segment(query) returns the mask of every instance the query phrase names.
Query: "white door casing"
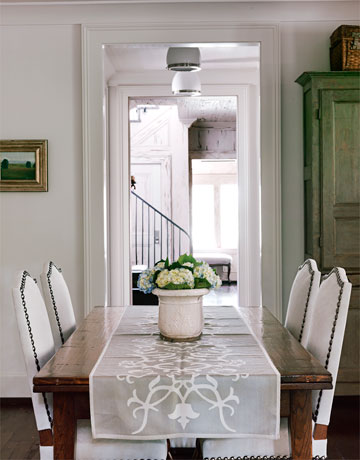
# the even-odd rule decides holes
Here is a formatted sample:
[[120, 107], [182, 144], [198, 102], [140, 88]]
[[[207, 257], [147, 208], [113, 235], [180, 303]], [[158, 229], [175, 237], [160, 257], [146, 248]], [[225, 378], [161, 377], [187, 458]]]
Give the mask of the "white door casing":
[[[256, 135], [256, 128], [249, 132], [249, 106], [256, 103], [256, 99], [249, 100], [249, 85], [202, 85], [202, 96], [237, 96], [237, 126], [236, 126], [239, 186], [238, 191], [241, 202], [239, 219], [238, 266], [239, 301], [241, 305], [257, 305], [261, 303], [261, 278], [260, 253], [259, 208], [258, 195], [251, 193], [251, 181], [259, 187], [260, 179], [255, 157], [256, 143], [250, 140], [251, 134]], [[110, 191], [115, 194], [110, 196], [109, 226], [110, 232], [109, 259], [110, 263], [109, 278], [110, 303], [116, 305], [130, 301], [130, 287], [125, 287], [119, 282], [120, 276], [119, 268], [120, 264], [123, 272], [130, 271], [128, 248], [125, 241], [123, 251], [116, 252], [119, 244], [119, 237], [122, 233], [122, 228], [129, 225], [124, 215], [117, 218], [118, 210], [127, 206], [128, 194], [121, 195], [116, 189], [119, 183], [119, 170], [110, 167]], [[120, 156], [123, 166], [127, 170], [126, 160], [128, 147], [120, 142], [116, 147], [114, 140], [119, 139], [118, 132], [122, 122], [121, 132], [128, 133], [128, 124], [126, 112], [129, 105], [129, 100], [136, 95], [140, 97], [154, 97], [169, 96], [169, 86], [119, 86], [110, 88], [110, 96], [109, 105], [117, 107], [118, 111], [113, 114], [110, 121], [110, 164], [115, 163]], [[124, 292], [128, 288], [129, 297], [124, 300]], [[122, 113], [121, 120], [115, 113]], [[250, 120], [255, 125], [257, 120]]]
[[[262, 301], [281, 319], [281, 251], [280, 144], [279, 128], [280, 114], [279, 69], [279, 46], [278, 27], [274, 25], [253, 25], [237, 23], [194, 24], [133, 24], [114, 26], [82, 26], [83, 62], [83, 101], [84, 177], [85, 314], [95, 305], [105, 303], [105, 293], [108, 289], [106, 268], [107, 264], [104, 252], [104, 198], [106, 190], [103, 174], [99, 173], [99, 164], [106, 166], [104, 149], [103, 108], [104, 88], [102, 58], [103, 44], [160, 43], [172, 43], [261, 42], [261, 103], [260, 124], [261, 172], [261, 275], [254, 273], [259, 279], [252, 280], [253, 273], [248, 266], [239, 268], [245, 270], [250, 278], [248, 287], [261, 280]], [[112, 218], [118, 223], [122, 236], [115, 245], [111, 245], [111, 255], [119, 261], [116, 269], [118, 284], [121, 295], [119, 302], [123, 304], [128, 303], [130, 296], [129, 243], [129, 177], [128, 134], [123, 127], [124, 117], [128, 117], [128, 106], [123, 99], [122, 110], [117, 108], [110, 112], [117, 111], [122, 124], [115, 141], [110, 139], [110, 149], [116, 144], [124, 154], [110, 160], [110, 197], [115, 191], [121, 198], [121, 205]], [[247, 256], [239, 257], [249, 262], [256, 256], [251, 249], [254, 236], [245, 225], [245, 235], [240, 235], [240, 239], [244, 237], [249, 243]], [[140, 86], [137, 91], [121, 97], [150, 96], [148, 87], [144, 94], [139, 94]], [[111, 184], [111, 171], [115, 171], [121, 180], [117, 185]], [[243, 290], [248, 300], [245, 304], [252, 304], [254, 292]], [[246, 194], [254, 192], [253, 184], [248, 181]], [[165, 90], [166, 94], [159, 93], [157, 88], [156, 95], [171, 96], [170, 87]], [[254, 209], [245, 210], [248, 217], [252, 216]], [[118, 92], [120, 88], [110, 88], [110, 93]], [[239, 144], [239, 152], [249, 146]], [[233, 95], [228, 88], [223, 95]], [[239, 220], [244, 213], [239, 208]], [[242, 138], [242, 142], [249, 142], [253, 140]], [[112, 214], [112, 205], [110, 201], [109, 208]], [[252, 158], [248, 156], [247, 160], [253, 162]]]

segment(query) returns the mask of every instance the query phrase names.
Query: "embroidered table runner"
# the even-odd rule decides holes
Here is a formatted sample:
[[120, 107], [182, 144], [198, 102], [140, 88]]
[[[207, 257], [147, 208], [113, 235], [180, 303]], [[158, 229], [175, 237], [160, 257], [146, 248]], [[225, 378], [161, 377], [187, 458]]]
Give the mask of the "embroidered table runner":
[[194, 342], [169, 342], [161, 339], [157, 325], [158, 306], [132, 306], [127, 308], [117, 329], [108, 343], [90, 375], [90, 402], [93, 437], [99, 438], [137, 439], [141, 440], [183, 437], [214, 438], [258, 437], [277, 438], [279, 434], [280, 404], [280, 375], [236, 309], [232, 307], [204, 307], [205, 326], [202, 337]]

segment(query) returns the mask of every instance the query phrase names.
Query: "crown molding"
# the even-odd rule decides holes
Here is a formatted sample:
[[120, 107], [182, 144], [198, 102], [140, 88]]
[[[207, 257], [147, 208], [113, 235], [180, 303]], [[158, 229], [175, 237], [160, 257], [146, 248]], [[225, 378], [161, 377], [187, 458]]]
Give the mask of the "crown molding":
[[[218, 0], [45, 0], [31, 1], [33, 0], [25, 1], [14, 0], [2, 1], [0, 0], [0, 6], [48, 6], [69, 5], [100, 5], [135, 4], [180, 4], [187, 3], [191, 4], [198, 3], [222, 3]], [[343, 0], [279, 0], [276, 1], [272, 0], [226, 0], [227, 3], [246, 3], [250, 4], [273, 3], [313, 3], [334, 2], [342, 3]]]

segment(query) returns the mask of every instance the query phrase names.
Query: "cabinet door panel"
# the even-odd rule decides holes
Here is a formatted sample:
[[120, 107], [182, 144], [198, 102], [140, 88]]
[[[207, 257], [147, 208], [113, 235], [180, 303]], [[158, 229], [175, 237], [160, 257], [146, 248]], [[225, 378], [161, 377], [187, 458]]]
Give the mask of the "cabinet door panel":
[[359, 91], [349, 90], [321, 90], [321, 161], [322, 197], [321, 204], [322, 246], [322, 267], [326, 270], [339, 265], [349, 270], [358, 268], [359, 263], [359, 243], [360, 227], [359, 212], [360, 190], [359, 177], [360, 163], [359, 136], [360, 102]]

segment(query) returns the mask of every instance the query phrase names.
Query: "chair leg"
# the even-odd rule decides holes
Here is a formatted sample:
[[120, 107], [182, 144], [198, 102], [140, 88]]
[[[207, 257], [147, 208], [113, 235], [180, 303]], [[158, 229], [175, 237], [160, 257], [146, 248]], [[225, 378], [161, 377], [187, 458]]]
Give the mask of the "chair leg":
[[202, 454], [200, 442], [200, 439], [197, 438], [196, 441], [196, 445], [192, 458], [194, 460], [201, 460], [202, 458]]
[[171, 448], [170, 444], [170, 440], [168, 438], [167, 440], [167, 455], [166, 460], [173, 460], [173, 458], [170, 450]]
[[44, 429], [46, 430], [42, 430], [38, 431], [39, 434], [40, 446], [53, 446], [53, 434], [51, 429]]
[[228, 280], [229, 286], [231, 282], [230, 281], [231, 266], [231, 264], [232, 263], [228, 264]]

